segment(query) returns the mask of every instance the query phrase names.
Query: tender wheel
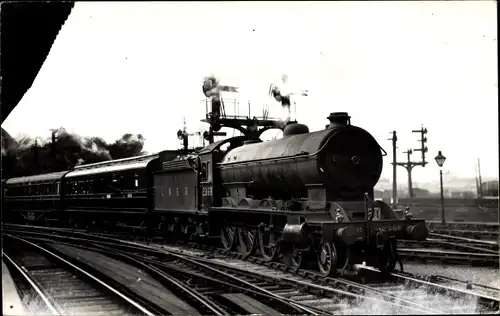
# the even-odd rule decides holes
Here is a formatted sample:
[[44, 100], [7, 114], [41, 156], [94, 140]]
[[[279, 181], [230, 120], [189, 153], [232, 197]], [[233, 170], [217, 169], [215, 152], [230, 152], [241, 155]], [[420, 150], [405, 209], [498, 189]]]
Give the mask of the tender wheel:
[[397, 262], [397, 249], [395, 241], [388, 241], [380, 252], [379, 257], [377, 261], [377, 267], [381, 272], [385, 274], [393, 272], [396, 266]]
[[237, 229], [236, 227], [228, 226], [223, 226], [220, 231], [220, 234], [221, 242], [225, 250], [229, 251], [233, 249], [235, 249], [234, 248], [236, 244], [236, 238]]
[[70, 217], [69, 220], [69, 227], [75, 229], [80, 229], [80, 224], [79, 226], [78, 220], [73, 217]]
[[183, 234], [184, 234], [186, 239], [191, 239], [196, 232], [196, 222], [194, 218], [190, 217], [189, 217], [186, 222], [183, 223], [182, 228]]
[[278, 255], [277, 243], [275, 234], [269, 230], [266, 230], [262, 228], [258, 228], [259, 243], [259, 247], [263, 258], [267, 261], [272, 261], [276, 259]]
[[286, 252], [284, 255], [284, 260], [286, 264], [294, 268], [299, 269], [303, 267], [304, 258], [305, 254], [301, 251], [297, 250], [294, 246], [291, 252]]
[[319, 250], [317, 254], [317, 261], [319, 270], [322, 276], [330, 276], [335, 274], [337, 269], [338, 254], [334, 243], [322, 243]]
[[243, 227], [238, 230], [239, 243], [238, 247], [238, 251], [246, 257], [244, 258], [251, 256], [255, 253], [256, 247], [256, 235], [254, 230]]
[[181, 224], [180, 226], [180, 221], [179, 217], [174, 217], [167, 225], [167, 236], [170, 237], [174, 239], [179, 239], [180, 236], [181, 238], [182, 231]]

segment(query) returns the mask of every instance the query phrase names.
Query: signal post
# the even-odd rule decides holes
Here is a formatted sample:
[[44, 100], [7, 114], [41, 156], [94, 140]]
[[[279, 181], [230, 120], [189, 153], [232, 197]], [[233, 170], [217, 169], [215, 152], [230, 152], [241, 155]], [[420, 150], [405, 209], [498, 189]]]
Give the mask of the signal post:
[[[392, 138], [388, 139], [392, 141], [393, 153], [393, 162], [391, 163], [393, 166], [393, 188], [392, 203], [394, 207], [398, 204], [397, 188], [397, 166], [402, 166], [407, 170], [408, 174], [408, 189], [410, 198], [413, 198], [413, 194], [412, 177], [411, 173], [413, 168], [416, 166], [420, 166], [424, 167], [428, 163], [425, 159], [425, 155], [428, 150], [427, 146], [425, 146], [427, 139], [425, 135], [428, 133], [427, 129], [423, 127], [419, 130], [412, 130], [412, 133], [420, 133], [420, 140], [421, 144], [420, 148], [414, 149], [409, 149], [404, 152], [407, 156], [407, 162], [397, 162], [397, 136], [396, 131], [392, 131]], [[415, 152], [419, 151], [421, 152], [421, 161], [411, 161], [411, 155]]]

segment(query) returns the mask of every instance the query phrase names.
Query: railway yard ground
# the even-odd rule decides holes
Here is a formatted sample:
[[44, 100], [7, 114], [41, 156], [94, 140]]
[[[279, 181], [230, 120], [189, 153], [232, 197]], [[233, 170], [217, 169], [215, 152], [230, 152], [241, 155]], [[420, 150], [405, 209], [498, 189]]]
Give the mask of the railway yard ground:
[[[139, 315], [175, 314], [206, 315], [259, 314], [341, 314], [345, 315], [368, 314], [424, 314], [497, 313], [500, 300], [500, 274], [498, 268], [498, 244], [488, 239], [473, 240], [448, 234], [428, 237], [440, 253], [452, 252], [465, 253], [459, 247], [476, 247], [475, 253], [486, 253], [496, 247], [496, 266], [490, 262], [479, 266], [480, 261], [460, 260], [429, 260], [425, 263], [403, 254], [404, 272], [395, 271], [388, 280], [380, 281], [378, 270], [358, 265], [359, 275], [322, 278], [315, 272], [307, 269], [294, 269], [280, 262], [265, 262], [260, 258], [251, 256], [246, 258], [237, 252], [228, 252], [212, 245], [202, 245], [194, 242], [168, 243], [157, 238], [131, 238], [129, 234], [88, 233], [74, 230], [17, 225], [7, 225], [4, 229], [3, 238], [6, 245], [3, 258], [4, 315], [40, 314], [63, 315]], [[428, 251], [429, 247], [408, 246], [407, 249]], [[465, 231], [471, 227], [458, 227]], [[424, 257], [429, 253], [420, 253]]]

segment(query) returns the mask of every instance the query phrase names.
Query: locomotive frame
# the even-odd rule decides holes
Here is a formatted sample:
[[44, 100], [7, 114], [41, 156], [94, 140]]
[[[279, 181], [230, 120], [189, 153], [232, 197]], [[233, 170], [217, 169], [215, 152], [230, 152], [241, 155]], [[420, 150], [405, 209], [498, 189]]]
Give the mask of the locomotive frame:
[[[118, 226], [162, 232], [170, 238], [188, 238], [192, 236], [219, 238], [226, 251], [235, 249], [246, 256], [254, 255], [258, 249], [265, 260], [272, 261], [282, 258], [288, 265], [299, 268], [314, 261], [324, 277], [349, 268], [354, 264], [365, 262], [385, 272], [393, 271], [398, 260], [396, 245], [396, 239], [425, 240], [428, 232], [423, 219], [414, 219], [408, 214], [401, 220], [385, 202], [373, 200], [373, 187], [380, 177], [383, 150], [368, 132], [351, 125], [347, 112], [333, 113], [328, 117], [330, 124], [325, 130], [311, 133], [305, 125], [266, 118], [238, 118], [221, 115], [222, 99], [212, 99], [212, 112], [207, 113], [205, 121], [210, 124], [210, 130], [205, 136], [211, 143], [200, 150], [163, 151], [157, 154], [79, 166], [70, 171], [7, 180], [4, 184], [4, 206], [10, 219], [23, 221], [58, 220], [73, 227], [99, 225], [111, 230]], [[243, 135], [214, 142], [213, 136], [224, 126], [229, 127], [237, 126]], [[259, 138], [262, 130], [277, 128], [284, 130], [284, 138], [263, 143]]]

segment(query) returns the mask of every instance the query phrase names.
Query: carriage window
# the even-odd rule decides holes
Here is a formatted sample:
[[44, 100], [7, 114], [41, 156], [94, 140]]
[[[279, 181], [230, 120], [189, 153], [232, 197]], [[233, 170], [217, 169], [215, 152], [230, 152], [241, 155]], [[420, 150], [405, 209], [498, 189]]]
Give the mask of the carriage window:
[[201, 171], [201, 179], [202, 181], [206, 181], [207, 179], [207, 163], [203, 162], [202, 164]]
[[137, 179], [135, 179], [135, 187], [138, 187], [139, 185], [139, 180]]
[[56, 185], [55, 194], [59, 194], [59, 189], [60, 183], [58, 182], [56, 182]]
[[207, 180], [211, 180], [211, 173], [210, 162], [207, 162], [207, 177], [206, 175]]
[[48, 196], [51, 192], [51, 185], [50, 184], [46, 184], [46, 192]]

